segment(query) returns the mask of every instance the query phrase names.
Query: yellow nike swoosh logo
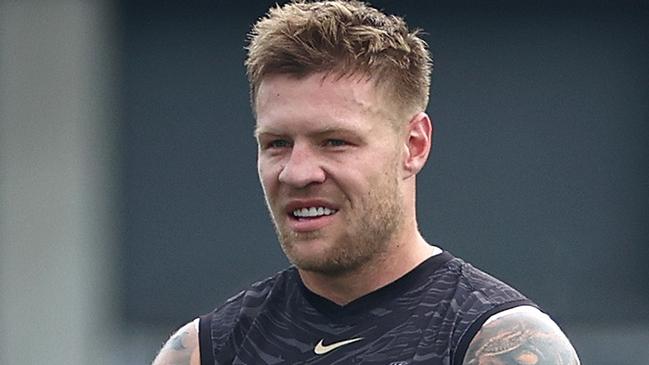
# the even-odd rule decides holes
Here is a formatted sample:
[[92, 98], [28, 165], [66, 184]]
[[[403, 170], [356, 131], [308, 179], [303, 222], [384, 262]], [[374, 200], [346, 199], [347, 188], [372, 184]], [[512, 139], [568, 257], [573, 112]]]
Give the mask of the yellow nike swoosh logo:
[[315, 346], [314, 351], [317, 355], [322, 355], [334, 350], [340, 347], [359, 341], [363, 339], [362, 337], [358, 337], [360, 338], [355, 338], [341, 341], [326, 345], [323, 344], [323, 339], [319, 341], [317, 345]]

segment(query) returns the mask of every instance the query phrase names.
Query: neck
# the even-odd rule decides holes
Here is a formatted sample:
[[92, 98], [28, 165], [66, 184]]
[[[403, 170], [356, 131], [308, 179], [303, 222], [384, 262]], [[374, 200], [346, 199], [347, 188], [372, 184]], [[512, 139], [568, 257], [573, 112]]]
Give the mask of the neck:
[[311, 291], [340, 305], [346, 305], [354, 300], [389, 284], [395, 281], [409, 272], [428, 258], [440, 252], [438, 248], [428, 244], [419, 233], [415, 230], [414, 236], [395, 241], [388, 251], [377, 255], [356, 269], [344, 273], [333, 275], [310, 271], [298, 270], [303, 282]]

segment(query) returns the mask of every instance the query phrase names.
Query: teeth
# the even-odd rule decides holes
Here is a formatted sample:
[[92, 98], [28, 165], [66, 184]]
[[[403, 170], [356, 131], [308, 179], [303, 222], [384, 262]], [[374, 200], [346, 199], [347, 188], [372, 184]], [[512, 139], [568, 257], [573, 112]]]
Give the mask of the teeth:
[[332, 214], [337, 211], [324, 207], [311, 207], [307, 208], [296, 209], [292, 212], [293, 216], [302, 218], [307, 217], [311, 218], [312, 217], [327, 216]]

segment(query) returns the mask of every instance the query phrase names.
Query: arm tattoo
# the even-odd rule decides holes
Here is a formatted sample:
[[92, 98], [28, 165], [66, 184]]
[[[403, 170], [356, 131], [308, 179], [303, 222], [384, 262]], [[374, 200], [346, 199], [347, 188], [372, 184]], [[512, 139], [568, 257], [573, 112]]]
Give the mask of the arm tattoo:
[[486, 323], [476, 335], [466, 352], [463, 364], [468, 365], [580, 365], [579, 360], [574, 349], [567, 338], [559, 328], [550, 318], [537, 310], [509, 314]]
[[186, 331], [181, 332], [183, 333], [179, 333], [174, 336], [169, 340], [168, 345], [169, 347], [175, 351], [179, 351], [186, 350], [186, 348], [183, 344], [183, 338], [190, 334]]
[[193, 326], [193, 323], [189, 323], [172, 336], [163, 347], [153, 363], [153, 365], [187, 365], [200, 364], [198, 342], [198, 336], [196, 331]]

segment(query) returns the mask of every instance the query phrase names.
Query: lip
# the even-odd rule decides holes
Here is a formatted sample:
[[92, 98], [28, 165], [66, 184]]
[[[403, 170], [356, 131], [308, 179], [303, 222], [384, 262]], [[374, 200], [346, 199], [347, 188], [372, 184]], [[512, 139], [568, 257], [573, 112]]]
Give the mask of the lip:
[[[301, 199], [297, 200], [292, 200], [286, 204], [285, 209], [288, 218], [287, 220], [288, 226], [293, 232], [302, 233], [310, 232], [321, 229], [329, 225], [335, 220], [338, 213], [338, 209], [336, 205], [324, 199]], [[302, 219], [293, 216], [292, 212], [297, 209], [304, 208], [308, 208], [311, 207], [325, 207], [336, 211], [335, 213], [327, 216], [322, 216], [315, 218]]]
[[318, 207], [323, 207], [328, 208], [334, 210], [338, 210], [337, 206], [329, 201], [324, 199], [296, 199], [288, 202], [285, 206], [285, 212], [292, 217], [292, 212], [297, 209], [303, 208]]
[[290, 217], [288, 220], [288, 227], [293, 231], [297, 233], [305, 233], [315, 231], [324, 228], [332, 223], [336, 218], [336, 213], [328, 216], [322, 216], [317, 218], [301, 219]]

